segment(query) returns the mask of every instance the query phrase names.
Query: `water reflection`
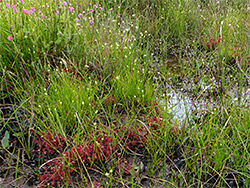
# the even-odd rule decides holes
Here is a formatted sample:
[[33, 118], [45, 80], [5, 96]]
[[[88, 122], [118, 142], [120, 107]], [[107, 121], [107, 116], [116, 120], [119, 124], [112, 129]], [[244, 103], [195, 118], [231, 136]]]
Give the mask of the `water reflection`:
[[[197, 120], [202, 119], [207, 112], [212, 112], [214, 108], [218, 108], [220, 104], [219, 97], [208, 97], [207, 92], [205, 91], [209, 90], [214, 89], [214, 86], [207, 86], [204, 82], [200, 82], [200, 86], [202, 86], [203, 90], [197, 97], [193, 97], [192, 92], [186, 92], [180, 89], [174, 89], [170, 88], [166, 89], [166, 94], [161, 98], [160, 103], [167, 112], [174, 122], [178, 124], [180, 129], [183, 124], [190, 125], [197, 124]], [[250, 103], [250, 89], [244, 87], [241, 92], [235, 87], [224, 95], [224, 100], [227, 106], [231, 106], [236, 105], [242, 107], [247, 107]]]

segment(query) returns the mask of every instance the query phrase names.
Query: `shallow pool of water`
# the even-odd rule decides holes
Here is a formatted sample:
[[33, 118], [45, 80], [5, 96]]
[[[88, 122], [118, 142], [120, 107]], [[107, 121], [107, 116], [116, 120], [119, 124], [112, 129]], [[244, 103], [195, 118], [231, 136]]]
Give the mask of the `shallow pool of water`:
[[[208, 98], [205, 90], [209, 88], [204, 82], [200, 82], [204, 92], [201, 92], [197, 97], [193, 97], [192, 92], [186, 92], [180, 89], [166, 88], [166, 94], [161, 97], [160, 102], [166, 112], [172, 117], [172, 121], [176, 122], [179, 126], [180, 129], [183, 124], [190, 125], [194, 124], [196, 119], [200, 119], [208, 112], [213, 110], [213, 108], [218, 108], [220, 102], [216, 97], [212, 97]], [[242, 107], [250, 105], [250, 89], [244, 87], [240, 93], [236, 87], [231, 90], [225, 93], [224, 96], [225, 100], [224, 101], [228, 103], [232, 106], [234, 104]]]

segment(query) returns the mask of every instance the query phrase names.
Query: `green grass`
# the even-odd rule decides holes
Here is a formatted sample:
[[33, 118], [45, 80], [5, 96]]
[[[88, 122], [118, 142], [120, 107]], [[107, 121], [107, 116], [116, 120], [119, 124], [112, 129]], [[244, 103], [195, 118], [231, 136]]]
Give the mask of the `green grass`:
[[[193, 0], [163, 1], [159, 0], [131, 1], [114, 0], [110, 1], [82, 1], [74, 0], [64, 6], [62, 1], [13, 1], [8, 9], [6, 2], [0, 2], [0, 102], [0, 142], [0, 173], [4, 183], [0, 186], [7, 186], [12, 183], [7, 180], [12, 169], [14, 169], [14, 179], [21, 179], [26, 184], [32, 184], [47, 187], [123, 187], [151, 187], [155, 186], [174, 187], [249, 187], [250, 183], [250, 152], [249, 83], [250, 4], [247, 0], [231, 1], [199, 1]], [[188, 98], [184, 105], [187, 111], [181, 109], [186, 119], [176, 119], [175, 108], [169, 104], [173, 99], [170, 93], [176, 93]], [[17, 181], [13, 181], [15, 188], [19, 186]], [[25, 14], [23, 9], [29, 9], [29, 14]], [[20, 165], [28, 170], [20, 170]], [[30, 12], [31, 8], [35, 8], [34, 13]]]

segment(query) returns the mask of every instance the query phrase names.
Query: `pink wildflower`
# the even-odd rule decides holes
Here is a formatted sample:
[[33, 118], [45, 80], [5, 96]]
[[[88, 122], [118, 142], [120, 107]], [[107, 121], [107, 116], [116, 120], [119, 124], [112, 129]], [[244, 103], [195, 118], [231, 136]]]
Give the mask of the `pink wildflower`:
[[35, 8], [31, 8], [30, 13], [31, 14], [32, 14], [36, 11]]
[[70, 13], [71, 12], [75, 9], [72, 7], [68, 7]]
[[16, 5], [14, 4], [12, 4], [12, 8], [14, 13], [17, 13]]
[[62, 5], [63, 3], [63, 6], [67, 6], [67, 2], [63, 1]]
[[29, 10], [27, 9], [23, 9], [23, 13], [26, 15], [30, 14], [29, 13]]
[[7, 40], [8, 39], [10, 41], [12, 41], [13, 37], [12, 39], [12, 36], [8, 36]]

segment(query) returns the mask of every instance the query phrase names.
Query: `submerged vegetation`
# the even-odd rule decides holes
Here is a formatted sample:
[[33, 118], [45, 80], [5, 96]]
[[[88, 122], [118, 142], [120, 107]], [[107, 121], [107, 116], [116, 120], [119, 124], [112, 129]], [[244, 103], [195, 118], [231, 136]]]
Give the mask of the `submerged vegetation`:
[[250, 3], [246, 0], [230, 1], [220, 0], [165, 0], [116, 0], [104, 1], [100, 0], [40, 1], [16, 0], [8, 1], [0, 0], [0, 138], [0, 187], [183, 187], [250, 187], [250, 86], [250, 48]]

